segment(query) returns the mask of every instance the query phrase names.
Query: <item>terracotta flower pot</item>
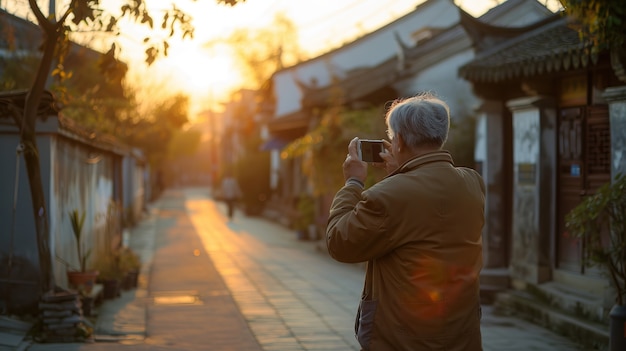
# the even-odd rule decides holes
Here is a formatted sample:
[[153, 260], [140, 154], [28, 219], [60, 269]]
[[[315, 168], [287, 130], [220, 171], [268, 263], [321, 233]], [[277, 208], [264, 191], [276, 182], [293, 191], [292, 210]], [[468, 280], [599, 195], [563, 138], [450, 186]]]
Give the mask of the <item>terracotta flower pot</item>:
[[125, 290], [129, 290], [135, 288], [137, 288], [138, 284], [138, 277], [139, 273], [138, 270], [132, 270], [127, 272], [124, 278], [123, 285], [123, 289]]
[[107, 300], [109, 299], [113, 299], [119, 296], [120, 296], [121, 283], [119, 279], [111, 278], [109, 279], [104, 279], [100, 281], [102, 283], [103, 287], [103, 299]]
[[73, 271], [68, 271], [67, 275], [70, 286], [79, 291], [83, 291], [90, 294], [96, 281], [98, 275], [98, 271], [89, 271], [85, 272]]

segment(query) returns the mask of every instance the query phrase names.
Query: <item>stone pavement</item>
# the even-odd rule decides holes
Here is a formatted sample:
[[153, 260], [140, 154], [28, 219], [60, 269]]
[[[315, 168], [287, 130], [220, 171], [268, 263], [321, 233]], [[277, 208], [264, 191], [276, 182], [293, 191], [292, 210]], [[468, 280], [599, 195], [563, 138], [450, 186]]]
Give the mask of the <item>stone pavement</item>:
[[[298, 241], [293, 232], [275, 223], [259, 218], [249, 218], [237, 213], [232, 223], [226, 220], [224, 206], [211, 200], [207, 188], [169, 190], [152, 206], [146, 219], [127, 234], [127, 244], [139, 253], [144, 263], [138, 289], [124, 292], [120, 298], [105, 301], [98, 310], [94, 343], [74, 344], [38, 344], [26, 342], [18, 349], [35, 351], [88, 350], [359, 350], [352, 331], [354, 314], [363, 278], [363, 266], [339, 264], [317, 249], [315, 243]], [[483, 306], [482, 334], [484, 350], [581, 350], [575, 344], [542, 328], [518, 319], [494, 315], [491, 306]]]

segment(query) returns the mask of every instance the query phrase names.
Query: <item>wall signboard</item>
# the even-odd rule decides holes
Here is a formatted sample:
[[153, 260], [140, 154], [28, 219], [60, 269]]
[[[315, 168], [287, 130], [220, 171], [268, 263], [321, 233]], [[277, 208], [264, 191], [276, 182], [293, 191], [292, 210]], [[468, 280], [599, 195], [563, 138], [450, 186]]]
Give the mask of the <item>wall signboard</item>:
[[523, 185], [536, 185], [536, 165], [533, 163], [518, 163], [518, 184]]

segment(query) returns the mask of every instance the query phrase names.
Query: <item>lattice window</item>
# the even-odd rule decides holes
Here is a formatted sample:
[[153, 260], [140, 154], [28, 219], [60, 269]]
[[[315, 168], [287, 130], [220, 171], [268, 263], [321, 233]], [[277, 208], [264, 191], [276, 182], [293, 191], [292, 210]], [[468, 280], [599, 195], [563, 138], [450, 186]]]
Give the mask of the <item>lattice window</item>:
[[587, 124], [586, 147], [588, 170], [589, 174], [609, 174], [611, 165], [611, 153], [610, 126], [608, 112], [606, 109], [594, 109], [589, 112]]
[[566, 111], [563, 111], [559, 129], [559, 151], [561, 160], [581, 160], [582, 138], [582, 127], [581, 129], [582, 117], [578, 109], [570, 109]]

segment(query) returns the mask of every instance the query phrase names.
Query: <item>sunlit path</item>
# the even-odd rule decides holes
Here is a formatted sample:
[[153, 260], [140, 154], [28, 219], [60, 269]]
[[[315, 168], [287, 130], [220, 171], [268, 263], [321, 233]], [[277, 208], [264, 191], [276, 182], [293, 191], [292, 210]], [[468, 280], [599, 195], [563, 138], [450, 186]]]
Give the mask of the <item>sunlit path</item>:
[[[310, 244], [296, 241], [294, 233], [291, 241], [279, 236], [287, 234], [285, 229], [274, 224], [252, 218], [235, 217], [234, 221], [229, 223], [219, 204], [207, 199], [205, 194], [190, 190], [186, 194], [186, 205], [192, 222], [215, 266], [225, 282], [259, 342], [264, 350], [359, 350], [352, 328], [356, 306], [355, 297], [359, 296], [362, 282], [362, 272], [359, 267], [339, 264], [316, 252]], [[308, 245], [311, 250], [303, 250], [302, 245]]]

